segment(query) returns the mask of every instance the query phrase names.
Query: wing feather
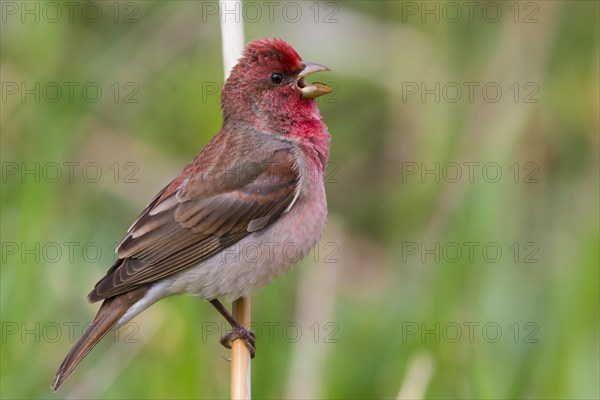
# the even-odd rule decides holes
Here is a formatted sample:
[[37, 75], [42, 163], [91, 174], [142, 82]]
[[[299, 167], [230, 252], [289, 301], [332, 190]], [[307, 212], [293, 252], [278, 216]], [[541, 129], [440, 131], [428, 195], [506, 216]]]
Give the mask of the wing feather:
[[[269, 225], [288, 209], [298, 194], [300, 175], [293, 145], [288, 142], [276, 141], [253, 152], [245, 151], [249, 148], [257, 149], [256, 135], [247, 134], [234, 140], [226, 140], [218, 134], [199, 156], [181, 173], [189, 175], [184, 179], [177, 178], [157, 195], [131, 227], [117, 249], [119, 258], [103, 279], [98, 282], [89, 296], [90, 301], [96, 301], [117, 295], [157, 280], [162, 279], [186, 268], [196, 265], [246, 236]], [[246, 154], [246, 160], [229, 160], [224, 148], [228, 148], [234, 154]], [[210, 159], [216, 154], [222, 154], [217, 159], [223, 164], [218, 168], [203, 161], [203, 157]]]

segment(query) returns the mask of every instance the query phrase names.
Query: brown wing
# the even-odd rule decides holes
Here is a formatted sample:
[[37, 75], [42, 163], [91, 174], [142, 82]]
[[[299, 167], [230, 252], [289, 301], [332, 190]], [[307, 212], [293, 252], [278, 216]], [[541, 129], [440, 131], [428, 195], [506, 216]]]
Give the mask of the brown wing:
[[[194, 265], [226, 248], [252, 232], [261, 229], [279, 217], [293, 203], [299, 180], [299, 174], [293, 149], [289, 143], [279, 141], [257, 148], [251, 135], [233, 140], [215, 139], [184, 172], [154, 199], [131, 227], [117, 250], [119, 258], [103, 279], [98, 282], [88, 298], [93, 302], [120, 294], [140, 286], [163, 278]], [[246, 153], [241, 160], [230, 160], [226, 152], [213, 159], [215, 149], [226, 148], [234, 154]], [[203, 159], [217, 160], [217, 163], [203, 164]]]

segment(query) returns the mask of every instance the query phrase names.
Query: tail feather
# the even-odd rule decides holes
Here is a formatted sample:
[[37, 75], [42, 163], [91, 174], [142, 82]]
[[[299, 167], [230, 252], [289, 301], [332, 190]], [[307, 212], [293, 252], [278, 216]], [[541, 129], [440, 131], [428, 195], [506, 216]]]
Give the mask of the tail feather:
[[148, 289], [147, 287], [141, 287], [131, 291], [109, 298], [104, 301], [92, 323], [88, 327], [80, 339], [75, 344], [69, 352], [60, 366], [53, 381], [51, 388], [56, 392], [59, 388], [79, 364], [95, 346], [119, 321], [131, 307], [131, 306], [144, 297]]

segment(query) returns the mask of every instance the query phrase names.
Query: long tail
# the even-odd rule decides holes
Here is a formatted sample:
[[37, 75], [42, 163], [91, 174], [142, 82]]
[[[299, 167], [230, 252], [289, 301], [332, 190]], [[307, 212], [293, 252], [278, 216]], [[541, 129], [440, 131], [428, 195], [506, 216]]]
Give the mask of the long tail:
[[149, 287], [141, 287], [125, 293], [106, 299], [101, 306], [96, 316], [93, 321], [88, 327], [82, 336], [71, 349], [57, 371], [51, 387], [55, 392], [59, 388], [79, 364], [93, 348], [119, 321], [134, 304], [144, 297]]

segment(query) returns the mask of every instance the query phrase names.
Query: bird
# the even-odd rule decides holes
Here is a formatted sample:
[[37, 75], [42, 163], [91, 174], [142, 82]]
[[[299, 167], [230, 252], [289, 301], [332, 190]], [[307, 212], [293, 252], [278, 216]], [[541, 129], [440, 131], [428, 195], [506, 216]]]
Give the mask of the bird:
[[328, 162], [331, 136], [318, 109], [316, 99], [333, 91], [330, 86], [319, 82], [307, 83], [307, 75], [331, 69], [321, 64], [303, 61], [291, 45], [279, 38], [265, 38], [250, 41], [226, 80], [221, 93], [222, 126], [220, 130], [188, 165], [158, 193], [132, 224], [116, 249], [117, 260], [88, 295], [88, 301], [102, 303], [93, 321], [68, 353], [55, 375], [51, 388], [56, 391], [98, 342], [112, 329], [120, 327], [160, 299], [174, 295], [189, 294], [209, 301], [231, 325], [232, 331], [220, 339], [221, 344], [230, 348], [233, 340], [241, 339], [254, 357], [256, 349], [254, 333], [240, 324], [222, 304], [221, 300], [232, 301], [251, 294], [286, 272], [306, 255], [319, 240], [326, 225], [327, 209], [324, 175]]

